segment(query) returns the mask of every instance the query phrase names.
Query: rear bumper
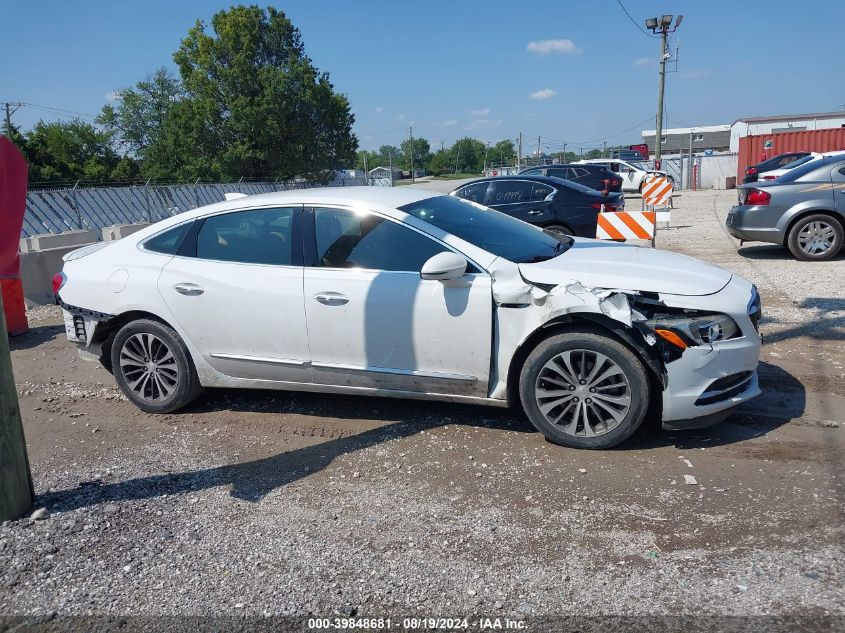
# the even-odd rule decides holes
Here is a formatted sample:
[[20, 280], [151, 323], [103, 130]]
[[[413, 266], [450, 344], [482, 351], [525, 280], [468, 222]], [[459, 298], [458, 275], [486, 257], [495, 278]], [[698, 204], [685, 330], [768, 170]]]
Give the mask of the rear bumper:
[[725, 226], [730, 235], [744, 241], [758, 241], [779, 244], [783, 244], [785, 239], [784, 231], [776, 227], [777, 220], [780, 218], [780, 214], [768, 207], [737, 205], [731, 208], [726, 219]]

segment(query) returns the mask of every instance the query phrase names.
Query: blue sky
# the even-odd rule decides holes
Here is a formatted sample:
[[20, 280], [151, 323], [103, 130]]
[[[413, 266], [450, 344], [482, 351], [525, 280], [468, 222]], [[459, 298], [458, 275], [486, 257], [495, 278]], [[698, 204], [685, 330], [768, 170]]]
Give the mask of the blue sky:
[[[615, 0], [522, 2], [486, 0], [366, 3], [318, 0], [276, 3], [302, 32], [307, 53], [349, 99], [356, 117], [355, 130], [364, 149], [398, 143], [407, 136], [409, 124], [435, 148], [467, 135], [493, 142], [523, 133], [528, 152], [541, 136], [544, 148], [588, 146], [639, 142], [640, 130], [654, 127], [659, 42], [638, 31]], [[684, 22], [671, 42], [680, 44], [678, 72], [668, 75], [666, 94], [667, 121], [671, 127], [729, 123], [741, 116], [839, 110], [845, 102], [842, 62], [845, 57], [845, 1], [809, 0], [797, 5], [783, 0], [751, 1], [708, 0], [695, 2], [622, 0], [637, 22], [662, 13], [684, 13]], [[197, 18], [206, 19], [232, 3], [205, 1], [2, 0], [2, 35], [0, 39], [0, 101], [20, 101], [93, 115], [99, 111], [113, 90], [133, 84], [158, 67], [173, 66], [172, 53]], [[67, 118], [65, 114], [25, 106], [14, 115], [14, 122], [26, 129], [39, 119]]]

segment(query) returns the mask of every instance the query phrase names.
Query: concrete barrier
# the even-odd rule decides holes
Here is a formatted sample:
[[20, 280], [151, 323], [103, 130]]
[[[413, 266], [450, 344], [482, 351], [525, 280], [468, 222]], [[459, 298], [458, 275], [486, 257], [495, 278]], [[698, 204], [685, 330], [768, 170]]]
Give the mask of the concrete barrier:
[[21, 240], [21, 246], [22, 252], [35, 251], [42, 251], [48, 249], [73, 246], [77, 247], [89, 244], [98, 241], [97, 234], [91, 230], [76, 230], [60, 233], [50, 233], [34, 235], [26, 239], [28, 251], [23, 251], [24, 241], [26, 240]]
[[145, 228], [151, 224], [149, 223], [137, 223], [135, 224], [122, 224], [109, 226], [102, 229], [102, 237], [103, 241], [111, 241], [121, 239]]

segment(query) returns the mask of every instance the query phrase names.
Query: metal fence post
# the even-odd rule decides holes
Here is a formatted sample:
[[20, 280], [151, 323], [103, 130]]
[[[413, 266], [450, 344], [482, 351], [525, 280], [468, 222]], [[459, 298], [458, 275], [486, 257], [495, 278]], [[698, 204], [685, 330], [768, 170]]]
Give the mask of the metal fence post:
[[195, 204], [195, 208], [198, 208], [200, 205], [199, 197], [198, 184], [200, 178], [197, 178], [193, 186], [194, 190]]
[[72, 202], [75, 214], [77, 218], [77, 226], [79, 230], [83, 229], [81, 214], [79, 207], [77, 195], [76, 191], [80, 181], [78, 179], [71, 191]]
[[152, 223], [152, 216], [150, 204], [149, 191], [148, 187], [151, 179], [148, 179], [144, 186], [145, 204], [148, 222]]

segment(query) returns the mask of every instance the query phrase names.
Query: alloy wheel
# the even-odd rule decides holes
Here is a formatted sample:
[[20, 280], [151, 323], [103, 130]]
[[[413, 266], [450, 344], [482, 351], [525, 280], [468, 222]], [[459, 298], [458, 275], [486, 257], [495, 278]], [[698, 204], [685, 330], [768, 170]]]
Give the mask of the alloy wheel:
[[832, 248], [836, 239], [836, 233], [834, 227], [825, 221], [815, 220], [802, 226], [798, 234], [798, 244], [802, 251], [809, 255], [816, 256], [826, 252]]
[[535, 397], [540, 410], [547, 420], [569, 435], [581, 437], [593, 437], [609, 433], [623, 422], [631, 407], [631, 389], [627, 376], [618, 364], [605, 355], [591, 350], [577, 349], [564, 351], [550, 359], [539, 372], [535, 387]]
[[144, 400], [151, 402], [160, 402], [170, 397], [178, 386], [179, 378], [179, 371], [176, 360], [171, 350], [163, 340], [151, 333], [143, 332], [131, 335], [125, 342], [119, 355], [120, 367], [129, 389]]

